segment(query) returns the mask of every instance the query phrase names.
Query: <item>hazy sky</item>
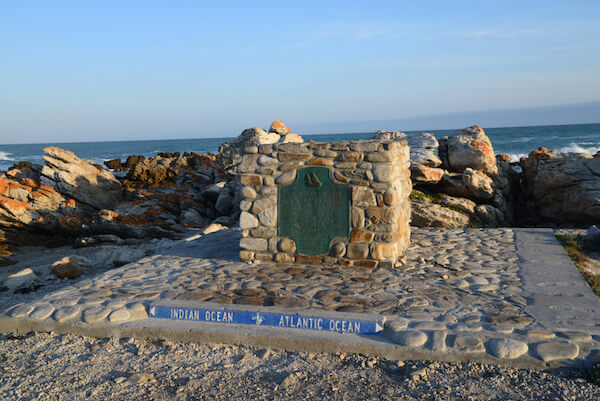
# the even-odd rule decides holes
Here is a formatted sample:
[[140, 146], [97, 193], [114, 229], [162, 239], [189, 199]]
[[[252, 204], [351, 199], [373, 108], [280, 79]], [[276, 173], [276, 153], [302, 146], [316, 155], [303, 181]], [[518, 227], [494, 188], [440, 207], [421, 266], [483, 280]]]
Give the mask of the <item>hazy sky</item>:
[[243, 128], [255, 125], [265, 126], [274, 119], [283, 119], [289, 126], [318, 125], [338, 121], [387, 120], [442, 113], [565, 104], [600, 100], [600, 1], [373, 1], [273, 1], [211, 2], [193, 1], [0, 1], [0, 143], [236, 136]]

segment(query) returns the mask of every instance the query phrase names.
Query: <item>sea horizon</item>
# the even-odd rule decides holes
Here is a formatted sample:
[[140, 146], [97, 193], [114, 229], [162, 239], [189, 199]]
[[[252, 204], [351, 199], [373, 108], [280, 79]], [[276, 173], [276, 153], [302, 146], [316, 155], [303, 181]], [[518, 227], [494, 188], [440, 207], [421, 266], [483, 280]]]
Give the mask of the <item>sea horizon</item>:
[[[0, 146], [21, 145], [75, 144], [94, 143], [111, 143], [134, 142], [169, 141], [174, 141], [224, 139], [231, 139], [235, 138], [241, 134], [242, 130], [237, 136], [222, 136], [170, 138], [148, 139], [128, 139], [104, 141], [80, 141], [40, 142], [0, 143]], [[594, 125], [600, 125], [600, 121], [596, 122], [588, 123], [543, 124], [522, 125], [508, 126], [484, 126], [480, 124], [472, 124], [481, 126], [484, 130], [493, 129], [535, 128], [554, 127], [579, 126]], [[312, 134], [303, 134], [296, 132], [299, 135], [303, 137], [338, 135], [357, 135], [378, 132], [376, 131], [368, 131], [356, 130], [358, 131], [338, 132], [328, 132]], [[407, 130], [399, 129], [394, 131], [409, 133], [413, 133], [432, 132], [437, 131], [442, 132], [455, 131], [466, 127], [458, 128], [428, 129], [415, 129]], [[269, 128], [260, 127], [267, 131]]]
[[[66, 142], [48, 142], [25, 144], [0, 144], [0, 171], [5, 171], [17, 162], [26, 161], [42, 164], [43, 148], [50, 146], [56, 146], [72, 151], [78, 156], [98, 164], [114, 159], [124, 159], [131, 155], [142, 155], [149, 157], [162, 152], [176, 152], [217, 153], [220, 145], [224, 142], [233, 140], [235, 136], [221, 137], [133, 140]], [[491, 142], [496, 154], [508, 154], [513, 162], [542, 146], [562, 152], [583, 152], [593, 154], [600, 150], [600, 123], [589, 124], [540, 125], [513, 127], [483, 127]], [[363, 132], [329, 133], [302, 135], [305, 140], [331, 142], [366, 139], [372, 138], [375, 131]], [[438, 138], [453, 134], [457, 129], [447, 129], [443, 130], [404, 130], [408, 136], [424, 132], [431, 132]]]

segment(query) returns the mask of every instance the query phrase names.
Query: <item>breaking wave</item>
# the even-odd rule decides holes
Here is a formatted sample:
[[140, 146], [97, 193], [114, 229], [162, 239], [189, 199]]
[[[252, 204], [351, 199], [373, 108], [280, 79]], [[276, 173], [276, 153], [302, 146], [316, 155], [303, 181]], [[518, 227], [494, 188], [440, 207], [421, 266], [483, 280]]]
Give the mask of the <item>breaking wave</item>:
[[15, 159], [10, 156], [12, 156], [15, 154], [7, 152], [0, 151], [0, 160], [5, 161], [15, 161]]
[[594, 154], [600, 150], [600, 144], [596, 144], [593, 146], [585, 146], [585, 147], [575, 143], [572, 143], [567, 146], [558, 149], [559, 152], [564, 152], [583, 153]]

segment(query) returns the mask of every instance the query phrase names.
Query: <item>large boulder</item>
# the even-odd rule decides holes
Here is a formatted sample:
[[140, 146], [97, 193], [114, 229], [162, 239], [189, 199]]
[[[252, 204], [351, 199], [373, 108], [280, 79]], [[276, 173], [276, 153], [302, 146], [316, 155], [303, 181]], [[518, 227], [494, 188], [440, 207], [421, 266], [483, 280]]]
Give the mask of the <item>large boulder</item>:
[[121, 184], [110, 171], [106, 170], [102, 167], [90, 163], [78, 157], [72, 152], [55, 147], [48, 147], [43, 151], [49, 155], [43, 157], [46, 164], [41, 173], [41, 184], [51, 188], [60, 193], [68, 196], [83, 204], [91, 206], [97, 209], [113, 208], [122, 198]]
[[291, 131], [282, 121], [278, 120], [272, 123], [269, 130], [269, 133], [275, 133], [281, 136], [283, 136], [287, 135]]
[[461, 172], [470, 167], [475, 170], [480, 170], [488, 175], [493, 175], [497, 174], [496, 160], [491, 142], [481, 127], [477, 125], [454, 132], [452, 136], [440, 139], [439, 153], [445, 168], [452, 171]]
[[600, 159], [584, 153], [560, 153], [542, 149], [530, 153], [529, 157], [521, 161], [521, 166], [523, 170], [524, 184], [530, 215], [535, 215], [538, 223], [551, 223], [565, 225], [583, 224], [587, 225], [600, 223]]
[[437, 184], [443, 177], [445, 173], [444, 169], [429, 167], [425, 165], [416, 163], [411, 163], [410, 167], [411, 175], [411, 179], [414, 184]]
[[67, 256], [51, 264], [50, 270], [53, 274], [59, 278], [69, 278], [74, 279], [79, 277], [87, 271], [89, 271], [93, 266], [92, 262], [88, 259], [80, 256]]
[[484, 174], [477, 170], [473, 170], [472, 168], [466, 168], [463, 173], [462, 178], [465, 185], [475, 198], [482, 199], [490, 199], [494, 196], [493, 180], [488, 176]]

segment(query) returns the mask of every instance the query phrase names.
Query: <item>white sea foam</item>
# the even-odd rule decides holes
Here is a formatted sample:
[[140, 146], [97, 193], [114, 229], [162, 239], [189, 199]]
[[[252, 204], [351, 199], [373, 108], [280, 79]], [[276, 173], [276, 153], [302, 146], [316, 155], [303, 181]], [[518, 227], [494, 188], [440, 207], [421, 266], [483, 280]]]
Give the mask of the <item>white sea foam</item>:
[[572, 143], [567, 146], [558, 149], [559, 152], [564, 152], [583, 153], [594, 154], [600, 150], [600, 144], [596, 144], [593, 146], [581, 146], [581, 144]]
[[527, 157], [527, 154], [525, 153], [508, 153], [508, 154], [510, 157], [510, 162], [517, 162], [519, 161], [521, 157]]
[[7, 152], [0, 151], [0, 160], [11, 161], [15, 161], [15, 159], [10, 156], [12, 156], [15, 154]]

